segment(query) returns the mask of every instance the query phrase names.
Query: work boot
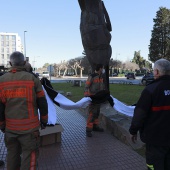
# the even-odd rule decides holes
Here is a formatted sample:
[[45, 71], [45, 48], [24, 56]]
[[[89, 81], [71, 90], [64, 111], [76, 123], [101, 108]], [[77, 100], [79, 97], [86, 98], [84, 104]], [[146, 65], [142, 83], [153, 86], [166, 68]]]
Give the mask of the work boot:
[[100, 126], [94, 125], [93, 127], [93, 131], [104, 132], [104, 129], [99, 127]]
[[0, 160], [0, 166], [3, 166], [5, 164], [4, 161]]
[[88, 137], [92, 137], [92, 131], [86, 131], [86, 136]]

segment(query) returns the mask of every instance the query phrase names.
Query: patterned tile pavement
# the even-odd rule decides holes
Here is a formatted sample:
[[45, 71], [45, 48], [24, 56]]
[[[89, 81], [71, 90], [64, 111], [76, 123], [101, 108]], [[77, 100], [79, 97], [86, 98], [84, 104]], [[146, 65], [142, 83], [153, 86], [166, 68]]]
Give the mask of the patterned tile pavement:
[[[64, 110], [57, 107], [57, 114], [58, 120], [56, 121], [63, 126], [64, 130], [62, 134], [62, 139], [61, 143], [54, 144], [45, 146], [40, 149], [39, 166], [39, 170], [145, 170], [146, 168], [145, 163], [145, 159], [138, 154], [129, 147], [122, 143], [113, 136], [111, 134], [109, 131], [102, 132], [94, 132], [92, 138], [88, 138], [85, 134], [86, 120], [81, 114], [74, 110]], [[3, 135], [1, 132], [0, 137], [0, 159], [6, 161], [6, 149], [3, 140]], [[4, 167], [0, 168], [0, 170], [6, 170], [6, 164]]]

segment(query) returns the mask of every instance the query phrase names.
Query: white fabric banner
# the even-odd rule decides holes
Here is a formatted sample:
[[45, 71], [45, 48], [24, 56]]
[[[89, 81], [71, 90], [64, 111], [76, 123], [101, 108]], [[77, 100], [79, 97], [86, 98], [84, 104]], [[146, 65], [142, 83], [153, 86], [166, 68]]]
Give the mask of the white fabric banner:
[[134, 110], [135, 106], [128, 106], [118, 100], [112, 96], [111, 97], [113, 98], [114, 104], [113, 108], [117, 111], [128, 116], [132, 117], [134, 113]]
[[48, 95], [44, 87], [42, 86], [43, 89], [45, 94], [48, 106], [48, 124], [52, 124], [55, 125], [57, 121], [56, 108], [55, 104], [53, 102]]
[[[92, 100], [91, 99], [90, 97], [85, 97], [80, 100], [77, 102], [76, 103], [70, 100], [61, 94], [58, 94], [54, 100], [60, 104], [60, 107], [66, 110], [71, 110], [78, 109], [84, 107], [84, 108], [88, 106]], [[111, 97], [113, 98], [114, 104], [113, 108], [117, 111], [128, 116], [133, 116], [135, 106], [128, 106], [118, 100], [112, 96]]]
[[60, 104], [60, 107], [66, 110], [72, 110], [76, 109], [83, 108], [87, 107], [90, 103], [91, 102], [91, 98], [89, 97], [85, 97], [80, 100], [77, 102], [76, 103], [70, 100], [61, 94], [59, 92], [58, 94], [55, 98], [54, 100]]
[[[67, 110], [73, 110], [82, 108], [86, 108], [91, 102], [92, 101], [90, 97], [84, 97], [80, 100], [78, 102], [74, 102], [70, 100], [64, 96], [62, 94], [58, 93], [54, 100], [59, 103], [61, 108]], [[112, 96], [111, 97], [113, 98], [114, 104], [113, 108], [120, 113], [124, 114], [131, 117], [133, 116], [135, 106], [128, 106], [118, 100]], [[57, 121], [56, 109], [55, 105], [48, 95], [46, 91], [43, 86], [43, 90], [44, 90], [48, 105], [48, 124], [52, 124], [55, 125]]]

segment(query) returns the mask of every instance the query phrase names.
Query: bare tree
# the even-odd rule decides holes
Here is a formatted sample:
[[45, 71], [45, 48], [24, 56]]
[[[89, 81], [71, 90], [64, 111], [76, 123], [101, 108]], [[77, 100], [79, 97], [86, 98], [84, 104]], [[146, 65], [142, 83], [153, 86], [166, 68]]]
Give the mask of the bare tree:
[[81, 72], [80, 76], [82, 76], [82, 70], [85, 68], [81, 66], [81, 59], [79, 58], [76, 59], [73, 59], [69, 60], [69, 64], [71, 68], [75, 71], [75, 75], [77, 76], [77, 70], [79, 67], [80, 70], [80, 74]]
[[61, 63], [57, 64], [54, 65], [54, 70], [55, 68], [56, 75], [61, 76], [61, 71], [63, 71], [63, 75], [64, 77], [66, 73], [68, 68], [69, 63], [68, 62], [64, 60], [65, 61], [61, 61]]
[[140, 68], [139, 67], [136, 63], [129, 62], [131, 61], [126, 61], [123, 65], [123, 69], [127, 70], [134, 71]]

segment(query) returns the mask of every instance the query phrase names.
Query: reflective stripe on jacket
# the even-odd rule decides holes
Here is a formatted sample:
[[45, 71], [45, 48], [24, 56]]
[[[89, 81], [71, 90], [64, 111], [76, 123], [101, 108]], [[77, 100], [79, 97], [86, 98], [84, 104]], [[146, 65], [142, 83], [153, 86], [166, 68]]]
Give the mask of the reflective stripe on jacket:
[[94, 95], [98, 92], [105, 89], [105, 85], [103, 79], [104, 78], [100, 75], [96, 73], [95, 73], [91, 75], [90, 75], [87, 80], [85, 84], [85, 87], [84, 96], [90, 96]]

